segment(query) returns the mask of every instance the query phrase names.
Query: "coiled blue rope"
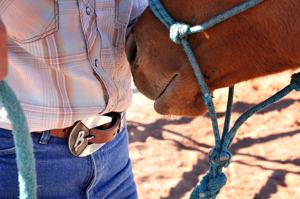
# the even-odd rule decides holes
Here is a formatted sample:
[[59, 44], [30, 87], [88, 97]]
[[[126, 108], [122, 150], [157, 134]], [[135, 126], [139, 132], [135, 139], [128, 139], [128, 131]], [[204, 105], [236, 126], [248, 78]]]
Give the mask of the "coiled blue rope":
[[27, 123], [26, 118], [23, 111], [21, 106], [16, 96], [12, 90], [5, 81], [0, 81], [0, 102], [2, 103], [8, 114], [8, 118], [10, 119], [12, 128], [13, 136], [14, 141], [16, 149], [16, 157], [19, 176], [18, 175], [19, 180], [20, 198], [23, 199], [36, 199], [36, 182], [35, 161], [33, 153], [33, 146]]
[[229, 128], [233, 98], [234, 89], [232, 86], [229, 90], [228, 102], [222, 138], [220, 136], [217, 119], [211, 94], [205, 82], [199, 66], [193, 53], [186, 39], [186, 37], [190, 34], [202, 31], [212, 27], [217, 24], [260, 3], [265, 0], [251, 0], [224, 13], [204, 23], [204, 24], [191, 27], [187, 24], [179, 22], [175, 22], [165, 9], [159, 0], [148, 0], [150, 8], [159, 19], [170, 31], [170, 39], [177, 44], [182, 44], [192, 67], [201, 89], [204, 101], [209, 111], [212, 122], [213, 130], [215, 138], [215, 147], [209, 152], [208, 159], [210, 166], [209, 172], [204, 176], [199, 185], [195, 188], [190, 196], [190, 199], [215, 199], [219, 193], [221, 189], [227, 182], [227, 177], [222, 171], [223, 167], [227, 167], [230, 164], [232, 155], [228, 151], [228, 150], [239, 127], [250, 117], [257, 112], [284, 97], [293, 90], [299, 91], [300, 83], [300, 77], [299, 73], [292, 76], [291, 84], [272, 97], [249, 110], [240, 117], [235, 123], [232, 129], [228, 132]]

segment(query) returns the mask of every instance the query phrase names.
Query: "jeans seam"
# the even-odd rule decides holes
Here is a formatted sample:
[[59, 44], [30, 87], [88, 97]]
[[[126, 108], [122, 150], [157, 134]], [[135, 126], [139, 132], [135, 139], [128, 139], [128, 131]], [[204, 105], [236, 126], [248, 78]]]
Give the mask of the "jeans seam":
[[88, 198], [87, 193], [88, 195], [88, 190], [91, 185], [92, 183], [93, 185], [94, 177], [93, 178], [94, 174], [93, 163], [91, 156], [86, 157], [88, 158], [87, 161], [87, 165], [88, 169], [85, 181], [84, 183], [87, 185], [86, 188], [85, 193], [85, 197]]
[[91, 190], [96, 180], [97, 175], [96, 168], [96, 164], [92, 153], [90, 156], [92, 161], [92, 165], [91, 163], [93, 170], [93, 176], [92, 176], [93, 178], [90, 183], [86, 190], [86, 198], [89, 199], [90, 199], [89, 194], [89, 193]]

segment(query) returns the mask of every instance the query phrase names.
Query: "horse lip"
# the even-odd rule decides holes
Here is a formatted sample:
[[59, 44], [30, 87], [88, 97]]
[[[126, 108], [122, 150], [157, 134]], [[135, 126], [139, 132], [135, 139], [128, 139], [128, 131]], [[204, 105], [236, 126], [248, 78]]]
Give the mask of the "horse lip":
[[164, 89], [156, 99], [156, 100], [160, 98], [165, 92], [169, 86], [178, 75], [177, 73], [176, 76], [175, 74]]

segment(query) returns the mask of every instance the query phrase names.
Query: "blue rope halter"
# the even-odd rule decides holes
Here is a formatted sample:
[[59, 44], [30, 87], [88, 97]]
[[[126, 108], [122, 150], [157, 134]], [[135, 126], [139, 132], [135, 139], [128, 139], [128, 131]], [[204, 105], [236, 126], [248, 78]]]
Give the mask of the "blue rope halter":
[[208, 160], [210, 164], [210, 169], [206, 176], [204, 176], [200, 183], [193, 191], [190, 196], [190, 199], [215, 199], [219, 193], [221, 188], [227, 183], [227, 177], [222, 171], [223, 167], [227, 167], [230, 164], [232, 155], [228, 151], [228, 150], [234, 138], [239, 127], [250, 117], [257, 112], [281, 99], [293, 90], [300, 91], [300, 73], [292, 75], [291, 84], [286, 87], [272, 97], [257, 105], [246, 112], [237, 120], [231, 130], [229, 131], [231, 112], [233, 101], [234, 87], [229, 87], [229, 92], [227, 108], [222, 138], [220, 136], [217, 119], [211, 94], [205, 82], [199, 66], [193, 53], [185, 37], [189, 34], [200, 32], [212, 27], [217, 24], [262, 2], [264, 0], [251, 0], [224, 13], [208, 21], [203, 24], [192, 27], [183, 23], [174, 21], [163, 6], [160, 0], [148, 0], [150, 8], [160, 21], [165, 24], [170, 31], [170, 39], [177, 44], [182, 44], [192, 67], [201, 89], [204, 101], [209, 111], [212, 123], [215, 139], [215, 147], [208, 153]]

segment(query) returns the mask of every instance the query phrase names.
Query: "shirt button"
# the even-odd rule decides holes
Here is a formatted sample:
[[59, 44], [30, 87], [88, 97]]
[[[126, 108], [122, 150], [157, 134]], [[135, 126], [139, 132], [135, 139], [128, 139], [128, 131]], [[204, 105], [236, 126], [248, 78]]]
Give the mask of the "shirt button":
[[95, 59], [95, 66], [98, 67], [99, 65], [98, 59]]
[[89, 15], [91, 14], [91, 9], [88, 7], [86, 7], [86, 14]]

